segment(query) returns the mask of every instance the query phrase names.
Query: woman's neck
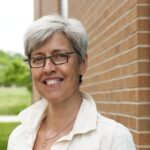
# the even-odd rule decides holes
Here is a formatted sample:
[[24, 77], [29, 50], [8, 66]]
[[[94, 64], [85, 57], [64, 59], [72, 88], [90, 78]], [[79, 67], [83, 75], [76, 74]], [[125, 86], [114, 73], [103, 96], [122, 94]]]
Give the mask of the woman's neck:
[[80, 108], [81, 102], [82, 104], [82, 99], [79, 93], [78, 95], [73, 98], [66, 100], [65, 100], [62, 102], [58, 104], [57, 102], [57, 104], [53, 104], [49, 103], [48, 108], [47, 116], [46, 117], [46, 121], [45, 119], [47, 126], [48, 127], [55, 132], [59, 131], [60, 129], [60, 128], [64, 127], [67, 123], [76, 118], [78, 112]]

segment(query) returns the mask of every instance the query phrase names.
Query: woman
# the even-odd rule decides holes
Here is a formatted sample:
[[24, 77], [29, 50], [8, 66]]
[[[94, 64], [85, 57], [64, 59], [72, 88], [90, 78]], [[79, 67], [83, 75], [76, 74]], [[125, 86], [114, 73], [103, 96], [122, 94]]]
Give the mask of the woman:
[[43, 98], [28, 108], [21, 112], [19, 116], [21, 123], [12, 133], [9, 139], [8, 146], [8, 150], [75, 150], [135, 150], [135, 149], [132, 137], [127, 128], [120, 124], [99, 114], [97, 111], [95, 101], [88, 95], [80, 92], [79, 88], [82, 81], [82, 76], [85, 72], [87, 68], [87, 36], [84, 28], [78, 20], [74, 19], [64, 19], [59, 16], [45, 16], [32, 24], [27, 31], [25, 37], [25, 53], [28, 58], [26, 61], [28, 61], [30, 66], [34, 83], [36, 88]]

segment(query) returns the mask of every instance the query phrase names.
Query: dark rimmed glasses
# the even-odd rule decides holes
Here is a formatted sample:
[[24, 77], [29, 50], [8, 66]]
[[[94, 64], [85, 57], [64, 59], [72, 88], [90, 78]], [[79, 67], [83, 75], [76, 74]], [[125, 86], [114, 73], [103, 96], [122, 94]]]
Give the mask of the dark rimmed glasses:
[[42, 55], [36, 56], [32, 58], [32, 57], [28, 59], [23, 60], [25, 61], [29, 61], [28, 62], [31, 68], [40, 68], [45, 66], [47, 58], [48, 59], [50, 59], [52, 63], [56, 65], [60, 65], [63, 64], [68, 63], [69, 58], [71, 54], [75, 54], [74, 53], [73, 51], [69, 52], [60, 52], [51, 56], [47, 56], [47, 57]]

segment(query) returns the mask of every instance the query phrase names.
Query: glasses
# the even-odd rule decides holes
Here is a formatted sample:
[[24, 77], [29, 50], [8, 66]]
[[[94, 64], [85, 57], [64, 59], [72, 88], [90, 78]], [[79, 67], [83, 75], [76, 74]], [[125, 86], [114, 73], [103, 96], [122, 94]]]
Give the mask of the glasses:
[[56, 65], [60, 65], [63, 64], [68, 63], [69, 58], [71, 54], [74, 54], [74, 52], [60, 52], [62, 53], [58, 53], [51, 56], [46, 57], [41, 55], [40, 56], [36, 56], [32, 58], [26, 59], [23, 61], [28, 61], [29, 64], [31, 68], [40, 68], [45, 66], [47, 58], [48, 59], [50, 59], [52, 63]]

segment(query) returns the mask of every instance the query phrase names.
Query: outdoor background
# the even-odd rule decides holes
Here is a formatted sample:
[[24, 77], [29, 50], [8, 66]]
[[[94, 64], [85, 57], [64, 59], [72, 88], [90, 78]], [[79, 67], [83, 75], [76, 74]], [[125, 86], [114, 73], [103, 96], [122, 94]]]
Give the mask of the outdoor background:
[[22, 60], [26, 57], [24, 55], [23, 40], [23, 36], [26, 29], [33, 21], [34, 9], [34, 4], [33, 0], [12, 0], [14, 1], [6, 0], [0, 0], [0, 150], [6, 150], [8, 138], [11, 132], [19, 123], [16, 116], [23, 109], [30, 105], [32, 101], [32, 83], [29, 68], [27, 64]]

